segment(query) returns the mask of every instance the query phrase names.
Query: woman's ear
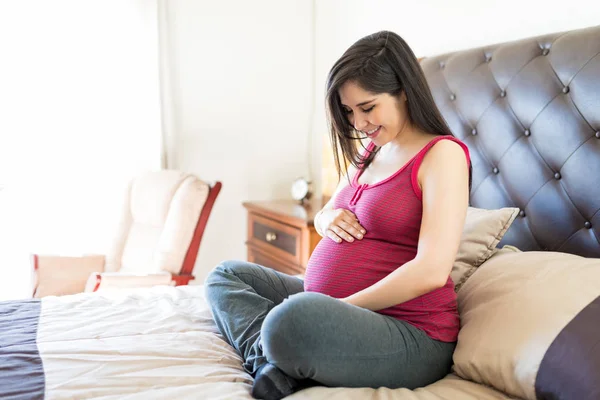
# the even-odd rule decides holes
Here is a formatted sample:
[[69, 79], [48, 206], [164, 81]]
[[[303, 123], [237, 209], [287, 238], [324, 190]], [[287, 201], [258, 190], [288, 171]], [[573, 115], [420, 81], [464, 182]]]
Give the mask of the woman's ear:
[[403, 90], [401, 93], [400, 97], [400, 101], [402, 102], [406, 102], [407, 100], [406, 92]]

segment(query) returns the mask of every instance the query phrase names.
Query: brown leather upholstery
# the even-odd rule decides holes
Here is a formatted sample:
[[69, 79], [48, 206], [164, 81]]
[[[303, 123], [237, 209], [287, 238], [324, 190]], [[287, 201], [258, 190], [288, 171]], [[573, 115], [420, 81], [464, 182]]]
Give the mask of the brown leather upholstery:
[[553, 250], [600, 258], [600, 26], [553, 34], [446, 54], [424, 59], [421, 63], [436, 102], [454, 134], [468, 145], [473, 159], [473, 184], [470, 203], [475, 207], [494, 208], [513, 206], [520, 208], [521, 212], [499, 245], [512, 244], [524, 250]]

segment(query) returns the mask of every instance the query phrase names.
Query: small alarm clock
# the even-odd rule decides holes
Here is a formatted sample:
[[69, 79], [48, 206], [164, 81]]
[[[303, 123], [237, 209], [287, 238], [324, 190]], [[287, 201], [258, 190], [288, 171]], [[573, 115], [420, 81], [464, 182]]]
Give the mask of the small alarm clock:
[[295, 180], [292, 184], [291, 188], [291, 192], [292, 198], [302, 204], [306, 201], [310, 199], [312, 195], [312, 183], [306, 179], [301, 177]]

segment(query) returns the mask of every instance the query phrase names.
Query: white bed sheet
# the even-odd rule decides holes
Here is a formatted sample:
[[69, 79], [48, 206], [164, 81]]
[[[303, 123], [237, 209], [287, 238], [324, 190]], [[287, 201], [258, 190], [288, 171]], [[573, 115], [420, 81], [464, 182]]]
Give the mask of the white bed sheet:
[[[250, 392], [252, 378], [242, 368], [242, 359], [219, 335], [204, 298], [202, 286], [158, 287], [122, 293], [85, 293], [73, 296], [43, 298], [38, 333], [38, 345], [45, 369], [47, 399], [239, 399], [252, 399]], [[359, 389], [315, 387], [294, 394], [289, 400], [313, 399], [320, 400], [388, 400], [504, 400], [509, 398], [496, 391], [459, 379], [451, 375], [436, 384], [414, 391], [403, 389]]]

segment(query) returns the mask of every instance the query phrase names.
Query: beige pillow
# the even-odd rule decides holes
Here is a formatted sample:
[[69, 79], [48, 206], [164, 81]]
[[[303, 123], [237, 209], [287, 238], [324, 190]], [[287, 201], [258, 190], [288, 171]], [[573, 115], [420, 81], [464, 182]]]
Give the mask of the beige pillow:
[[497, 245], [505, 234], [512, 223], [518, 214], [519, 209], [510, 207], [491, 210], [472, 207], [468, 207], [465, 223], [459, 248], [451, 273], [451, 277], [455, 284], [455, 291], [458, 292], [467, 279], [471, 276], [480, 265], [493, 255]]
[[461, 327], [454, 356], [454, 370], [460, 377], [493, 387], [512, 396], [524, 399], [540, 398], [590, 400], [600, 398], [600, 259], [586, 258], [560, 252], [516, 252], [505, 249], [499, 251], [477, 269], [458, 294], [458, 306], [461, 319]]
[[80, 257], [71, 257], [39, 255], [35, 255], [33, 260], [36, 271], [36, 285], [34, 297], [39, 298], [52, 295], [58, 296], [74, 294], [84, 292], [87, 280], [93, 272], [102, 272], [104, 269], [105, 257], [102, 255], [88, 255]]

